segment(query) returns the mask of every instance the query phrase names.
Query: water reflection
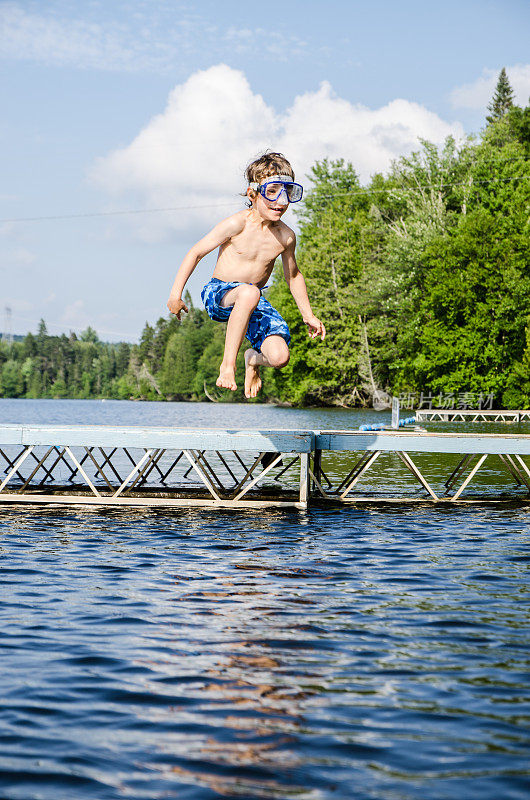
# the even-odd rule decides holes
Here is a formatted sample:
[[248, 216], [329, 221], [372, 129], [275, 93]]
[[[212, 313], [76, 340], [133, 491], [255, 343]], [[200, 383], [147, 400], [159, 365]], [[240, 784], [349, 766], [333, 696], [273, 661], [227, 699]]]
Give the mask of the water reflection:
[[[183, 675], [187, 675], [192, 680], [184, 690], [186, 701], [184, 705], [172, 705], [165, 711], [156, 710], [153, 722], [165, 721], [181, 729], [184, 715], [188, 732], [201, 731], [184, 739], [163, 739], [159, 746], [161, 758], [149, 761], [148, 767], [166, 774], [168, 770], [186, 783], [209, 788], [223, 796], [310, 797], [313, 793], [295, 782], [281, 778], [280, 772], [301, 766], [304, 760], [290, 748], [304, 719], [305, 701], [316, 694], [315, 688], [302, 688], [305, 681], [312, 679], [305, 671], [296, 677], [290, 668], [290, 649], [302, 647], [297, 634], [304, 634], [304, 625], [295, 622], [286, 630], [269, 619], [287, 604], [312, 605], [313, 601], [296, 597], [279, 599], [274, 588], [262, 582], [245, 580], [243, 585], [221, 579], [211, 588], [176, 593], [172, 599], [179, 607], [179, 618], [187, 629], [185, 639], [174, 637], [174, 620], [169, 621], [156, 632], [157, 638], [171, 639], [179, 659], [139, 659], [138, 664], [148, 666], [150, 671], [164, 673], [159, 687], [156, 679], [149, 682], [149, 690], [167, 692], [168, 685], [182, 686]], [[210, 637], [200, 641], [200, 653], [189, 652], [189, 628], [197, 625], [196, 615], [208, 617]], [[255, 637], [257, 625], [264, 639], [238, 638], [246, 632]], [[187, 765], [169, 763], [168, 759], [183, 759]], [[251, 566], [246, 562], [233, 566], [247, 570]], [[192, 673], [200, 663], [201, 676]], [[302, 645], [307, 658], [312, 650]], [[274, 640], [267, 641], [273, 627]], [[188, 648], [187, 656], [182, 661], [182, 654]], [[194, 640], [198, 643], [199, 636], [196, 630]], [[211, 639], [212, 628], [217, 634]]]

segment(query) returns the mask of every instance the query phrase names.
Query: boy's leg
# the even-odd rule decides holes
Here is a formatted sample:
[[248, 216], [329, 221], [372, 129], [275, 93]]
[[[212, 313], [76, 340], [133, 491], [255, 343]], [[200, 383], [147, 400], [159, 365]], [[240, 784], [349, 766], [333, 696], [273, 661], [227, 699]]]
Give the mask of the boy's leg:
[[235, 391], [237, 387], [235, 377], [236, 358], [248, 326], [250, 317], [257, 306], [261, 296], [260, 290], [255, 286], [248, 284], [242, 284], [226, 292], [220, 305], [226, 308], [233, 306], [227, 325], [224, 354], [219, 376], [216, 382], [217, 386]]
[[280, 368], [284, 367], [288, 363], [290, 355], [287, 343], [283, 337], [278, 335], [270, 335], [265, 338], [261, 346], [261, 353], [252, 348], [245, 351], [245, 364], [246, 368], [245, 377], [245, 397], [256, 397], [261, 387], [262, 383], [259, 368], [261, 366]]

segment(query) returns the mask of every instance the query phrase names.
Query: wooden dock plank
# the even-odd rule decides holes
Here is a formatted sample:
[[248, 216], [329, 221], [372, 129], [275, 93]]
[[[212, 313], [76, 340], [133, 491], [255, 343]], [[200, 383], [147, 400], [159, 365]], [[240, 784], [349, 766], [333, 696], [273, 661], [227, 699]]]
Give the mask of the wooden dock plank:
[[260, 499], [236, 500], [215, 500], [211, 498], [186, 498], [126, 497], [109, 498], [105, 497], [42, 494], [0, 494], [0, 504], [29, 504], [55, 506], [75, 505], [89, 507], [122, 508], [127, 507], [146, 508], [199, 508], [255, 510], [257, 508], [296, 508], [300, 510], [306, 510], [307, 503], [296, 500], [285, 500], [274, 498], [264, 500]]

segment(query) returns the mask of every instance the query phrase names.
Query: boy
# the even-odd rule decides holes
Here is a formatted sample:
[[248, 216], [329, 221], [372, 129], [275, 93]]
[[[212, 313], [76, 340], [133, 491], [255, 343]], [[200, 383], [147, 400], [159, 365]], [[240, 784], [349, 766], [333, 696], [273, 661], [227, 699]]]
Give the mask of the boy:
[[251, 163], [247, 170], [249, 207], [227, 218], [218, 224], [187, 253], [177, 273], [167, 305], [170, 311], [180, 319], [181, 311], [189, 311], [181, 299], [186, 282], [201, 259], [219, 246], [219, 253], [213, 276], [200, 293], [206, 309], [212, 320], [227, 321], [224, 355], [216, 385], [233, 391], [237, 388], [235, 377], [236, 358], [245, 334], [253, 347], [245, 351], [245, 397], [256, 397], [261, 387], [260, 366], [283, 367], [289, 362], [290, 333], [286, 322], [261, 294], [271, 274], [277, 257], [282, 257], [285, 278], [306, 325], [311, 338], [325, 337], [325, 327], [311, 309], [304, 279], [296, 264], [295, 253], [296, 238], [294, 233], [281, 219], [290, 202], [298, 202], [302, 195], [302, 187], [294, 182], [294, 173], [290, 164], [280, 153], [266, 153]]

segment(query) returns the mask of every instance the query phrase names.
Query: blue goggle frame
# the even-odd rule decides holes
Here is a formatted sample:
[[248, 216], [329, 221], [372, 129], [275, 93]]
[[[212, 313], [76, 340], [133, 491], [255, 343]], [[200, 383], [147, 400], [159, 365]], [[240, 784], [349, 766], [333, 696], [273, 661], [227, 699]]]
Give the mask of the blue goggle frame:
[[[300, 184], [296, 183], [288, 176], [271, 176], [261, 184], [251, 183], [249, 188], [259, 192], [268, 202], [276, 202], [281, 196], [284, 193], [288, 202], [293, 203], [299, 202], [302, 198], [303, 194], [303, 188]], [[273, 195], [267, 192], [267, 187], [272, 185], [280, 185], [279, 191]]]

